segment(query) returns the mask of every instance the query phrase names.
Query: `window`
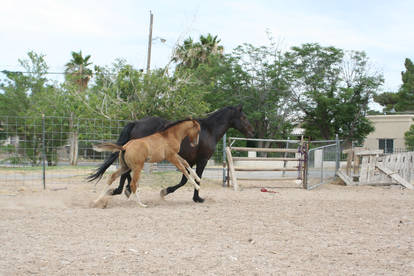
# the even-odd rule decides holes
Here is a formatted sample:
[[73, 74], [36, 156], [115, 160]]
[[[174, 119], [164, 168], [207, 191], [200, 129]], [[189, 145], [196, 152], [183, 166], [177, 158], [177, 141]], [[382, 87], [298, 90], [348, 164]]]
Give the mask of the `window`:
[[385, 150], [384, 151], [384, 153], [393, 153], [394, 143], [394, 139], [379, 139], [379, 149]]

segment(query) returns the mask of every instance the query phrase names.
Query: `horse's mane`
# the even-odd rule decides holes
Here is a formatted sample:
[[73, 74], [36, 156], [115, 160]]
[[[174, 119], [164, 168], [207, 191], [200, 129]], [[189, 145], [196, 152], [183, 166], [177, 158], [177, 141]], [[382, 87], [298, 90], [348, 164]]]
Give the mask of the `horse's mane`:
[[206, 114], [206, 117], [197, 119], [199, 121], [203, 121], [210, 120], [216, 118], [221, 117], [223, 113], [230, 111], [228, 110], [232, 110], [235, 108], [232, 106], [225, 106], [227, 107], [220, 108]]
[[[229, 111], [230, 110], [234, 110], [234, 106], [228, 106], [221, 108], [205, 114], [208, 117], [194, 119], [196, 120], [200, 122], [201, 121], [212, 120], [212, 118], [214, 122], [214, 118], [218, 118], [222, 116], [222, 114]], [[186, 118], [181, 120], [180, 120], [170, 123], [165, 124], [158, 132], [162, 132], [176, 125], [185, 121], [187, 121], [194, 120], [190, 118]]]
[[185, 118], [185, 119], [180, 120], [170, 123], [165, 124], [158, 132], [162, 132], [165, 131], [170, 128], [176, 125], [186, 121], [190, 121], [193, 119], [189, 118]]

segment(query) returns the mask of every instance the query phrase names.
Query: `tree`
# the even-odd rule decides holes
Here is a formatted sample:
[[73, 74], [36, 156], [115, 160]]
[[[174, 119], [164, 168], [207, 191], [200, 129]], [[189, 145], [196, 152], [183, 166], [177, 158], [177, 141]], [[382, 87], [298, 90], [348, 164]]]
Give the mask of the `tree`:
[[351, 51], [347, 52], [333, 47], [323, 47], [318, 44], [305, 44], [300, 47], [294, 47], [286, 54], [290, 60], [293, 83], [294, 100], [297, 108], [303, 112], [303, 128], [305, 128], [305, 135], [317, 139], [333, 139], [337, 133], [349, 143], [354, 140], [361, 141], [374, 129], [365, 117], [368, 110], [368, 104], [373, 97], [383, 81], [382, 75], [370, 70], [367, 55], [363, 52]]
[[220, 55], [222, 55], [224, 50], [223, 46], [219, 45], [220, 41], [217, 36], [212, 36], [210, 33], [206, 36], [201, 35], [199, 38], [200, 42], [194, 42], [192, 38], [190, 37], [184, 40], [183, 44], [178, 46], [175, 50], [172, 59], [173, 62], [177, 63], [176, 70], [178, 71], [184, 68], [191, 69], [195, 69], [201, 64], [209, 63], [210, 57]]
[[412, 151], [414, 150], [414, 124], [412, 125], [411, 125], [409, 130], [404, 134], [405, 144], [407, 148], [407, 150]]
[[406, 58], [404, 63], [406, 70], [405, 72], [401, 72], [402, 80], [402, 84], [398, 92], [398, 97], [399, 99], [397, 104], [396, 105], [396, 111], [410, 111], [414, 112], [414, 65], [413, 63], [410, 59]]
[[375, 95], [373, 100], [383, 106], [383, 112], [395, 112], [396, 110], [396, 106], [400, 100], [399, 97], [398, 93], [392, 92], [383, 92], [383, 93]]
[[66, 81], [71, 82], [69, 83], [75, 84], [79, 87], [79, 91], [84, 91], [87, 87], [89, 81], [92, 77], [92, 71], [89, 67], [92, 63], [88, 60], [92, 57], [89, 55], [82, 57], [82, 51], [76, 52], [72, 51], [71, 56], [72, 54], [72, 59], [65, 65], [66, 69], [65, 70], [65, 75]]
[[[63, 115], [61, 106], [59, 104], [61, 101], [61, 91], [47, 81], [46, 74], [48, 67], [45, 61], [45, 56], [34, 52], [28, 52], [28, 59], [19, 59], [19, 63], [24, 69], [25, 73], [5, 72], [7, 79], [0, 84], [0, 90], [4, 93], [0, 93], [0, 104], [3, 112], [16, 122], [14, 125], [9, 122], [9, 132], [14, 132], [19, 138], [19, 147], [17, 150], [23, 159], [27, 159], [34, 165], [39, 164], [42, 140], [41, 118], [43, 114], [59, 116]], [[46, 124], [46, 137], [45, 144], [46, 158], [49, 165], [55, 165], [57, 160], [57, 148], [65, 143], [66, 131], [59, 133], [53, 130], [53, 124]]]
[[96, 78], [94, 84], [85, 96], [85, 100], [84, 104], [90, 112], [102, 117], [130, 120], [138, 119], [149, 116], [161, 116], [168, 119], [178, 119], [191, 115], [196, 116], [202, 114], [207, 110], [208, 106], [192, 88], [192, 83], [185, 78], [176, 78], [168, 76], [163, 69], [153, 69], [149, 74], [145, 74], [129, 65], [122, 60], [119, 60], [110, 67], [96, 67]]
[[[250, 44], [243, 44], [234, 49], [230, 55], [227, 55], [217, 63], [215, 70], [216, 79], [211, 79], [211, 85], [208, 93], [206, 93], [205, 98], [213, 108], [217, 108], [227, 105], [243, 104], [243, 109], [255, 129], [256, 137], [261, 138], [287, 138], [295, 123], [294, 117], [295, 111], [292, 107], [290, 99], [289, 76], [286, 71], [285, 57], [275, 44], [268, 46], [261, 46], [257, 47]], [[268, 147], [271, 143], [259, 143], [259, 147]], [[214, 70], [211, 66], [209, 70]]]
[[376, 96], [374, 100], [385, 108], [382, 110], [385, 112], [414, 112], [414, 65], [412, 61], [408, 58], [406, 58], [404, 64], [406, 71], [401, 72], [402, 80], [402, 84], [398, 91], [399, 92], [385, 92]]
[[[87, 67], [92, 64], [89, 60], [91, 56], [89, 55], [83, 57], [81, 51], [77, 52], [72, 51], [72, 59], [64, 66], [66, 67], [65, 71], [66, 87], [73, 93], [83, 92], [87, 89], [89, 80], [92, 78], [92, 70]], [[70, 112], [70, 121], [69, 125], [70, 131], [70, 162], [71, 165], [76, 165], [78, 157], [78, 132], [73, 122], [75, 114], [72, 112]]]
[[12, 72], [4, 71], [6, 78], [0, 85], [0, 89], [4, 92], [0, 94], [0, 107], [3, 114], [18, 116], [19, 115], [26, 115], [28, 110], [31, 106], [30, 100], [37, 94], [41, 92], [45, 87], [47, 80], [45, 77], [48, 67], [44, 59], [45, 56], [31, 51], [27, 54], [29, 59], [19, 59], [18, 61], [27, 73], [19, 72]]

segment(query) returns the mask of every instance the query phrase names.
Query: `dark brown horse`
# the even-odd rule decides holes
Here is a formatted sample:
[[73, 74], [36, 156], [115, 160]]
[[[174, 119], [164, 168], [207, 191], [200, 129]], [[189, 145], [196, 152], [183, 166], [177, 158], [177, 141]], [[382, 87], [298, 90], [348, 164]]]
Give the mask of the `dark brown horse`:
[[[199, 144], [195, 147], [191, 147], [188, 139], [184, 139], [181, 145], [179, 155], [185, 159], [192, 167], [196, 164], [196, 173], [201, 178], [206, 165], [208, 161], [214, 153], [217, 144], [229, 128], [235, 128], [245, 135], [250, 137], [253, 136], [253, 129], [242, 109], [242, 105], [225, 107], [214, 112], [205, 118], [197, 119], [201, 126], [200, 139]], [[118, 146], [126, 143], [131, 139], [143, 137], [154, 133], [161, 129], [168, 121], [158, 117], [152, 117], [129, 123], [123, 129], [117, 142]], [[112, 153], [97, 170], [95, 173], [88, 177], [90, 181], [101, 178], [107, 169], [118, 157], [118, 153]], [[179, 184], [167, 188], [161, 191], [161, 195], [166, 195], [185, 185], [187, 179], [184, 174]], [[113, 191], [113, 196], [122, 192], [125, 180], [131, 181], [130, 173], [126, 173], [121, 176], [120, 184], [118, 188]], [[193, 198], [194, 202], [202, 202], [205, 200], [199, 196], [199, 192], [195, 188]], [[130, 191], [129, 186], [125, 189], [125, 193], [129, 196]]]
[[195, 181], [200, 182], [200, 179], [185, 160], [181, 157], [178, 154], [182, 140], [187, 136], [192, 147], [198, 144], [199, 140], [200, 124], [195, 120], [188, 119], [173, 123], [167, 126], [161, 131], [146, 137], [131, 140], [126, 144], [122, 146], [111, 143], [104, 143], [93, 146], [96, 151], [105, 151], [118, 152], [121, 166], [118, 170], [111, 175], [103, 192], [95, 202], [96, 207], [108, 193], [109, 187], [117, 177], [126, 172], [132, 171], [133, 176], [130, 184], [133, 195], [140, 206], [145, 207], [147, 206], [141, 202], [137, 191], [140, 174], [145, 162], [155, 163], [167, 160], [178, 168], [190, 181], [198, 191], [200, 187]]

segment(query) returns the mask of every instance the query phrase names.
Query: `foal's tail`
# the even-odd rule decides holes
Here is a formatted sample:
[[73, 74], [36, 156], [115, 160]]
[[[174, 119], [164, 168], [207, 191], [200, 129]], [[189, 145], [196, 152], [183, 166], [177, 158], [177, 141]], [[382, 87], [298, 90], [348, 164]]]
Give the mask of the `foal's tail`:
[[129, 169], [128, 165], [126, 163], [124, 158], [125, 150], [123, 147], [123, 146], [111, 143], [101, 143], [103, 144], [98, 144], [93, 146], [93, 148], [95, 151], [102, 152], [113, 152], [113, 154], [117, 154], [115, 153], [119, 152], [120, 160], [120, 164], [125, 168]]
[[113, 153], [122, 151], [124, 150], [122, 146], [120, 145], [115, 144], [111, 143], [101, 143], [103, 144], [98, 144], [93, 146], [93, 149], [98, 152], [113, 152]]
[[[99, 168], [97, 168], [95, 172], [87, 177], [88, 181], [90, 182], [97, 179], [99, 181], [103, 176], [106, 170], [115, 162], [119, 155], [116, 152], [111, 154], [110, 155], [107, 159], [106, 158], [103, 164], [101, 164]], [[116, 144], [121, 145], [123, 145], [127, 143], [130, 139], [130, 134], [135, 124], [136, 123], [132, 122], [126, 125], [121, 132], [121, 133], [116, 143]]]

